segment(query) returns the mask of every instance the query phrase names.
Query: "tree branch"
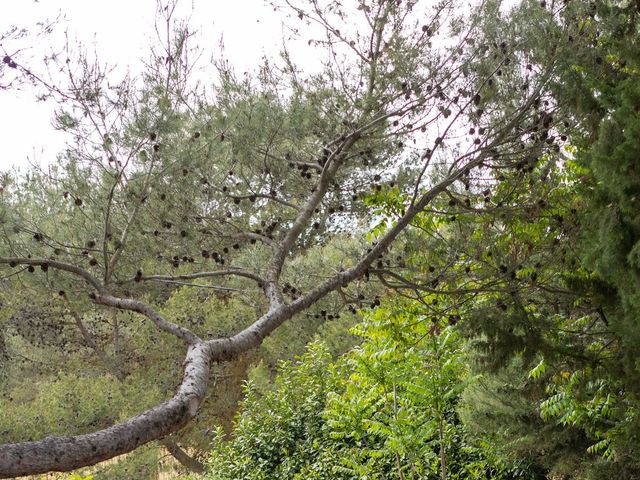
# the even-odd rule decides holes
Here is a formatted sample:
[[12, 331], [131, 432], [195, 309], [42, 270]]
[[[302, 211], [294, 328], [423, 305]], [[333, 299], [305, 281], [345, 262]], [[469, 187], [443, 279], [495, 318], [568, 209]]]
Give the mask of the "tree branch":
[[179, 463], [195, 473], [202, 474], [205, 472], [205, 468], [203, 464], [186, 453], [173, 439], [169, 437], [160, 441], [161, 444]]
[[241, 195], [226, 195], [230, 198], [236, 200], [249, 200], [253, 199], [254, 200], [258, 198], [262, 198], [270, 200], [276, 202], [293, 209], [297, 211], [300, 210], [298, 206], [292, 203], [285, 200], [279, 198], [273, 195], [256, 193], [255, 194], [251, 194]]
[[317, 183], [314, 191], [307, 200], [290, 228], [280, 242], [275, 251], [268, 272], [268, 279], [269, 283], [278, 281], [285, 259], [291, 248], [302, 231], [308, 223], [316, 208], [320, 203], [324, 197], [332, 179], [341, 164], [341, 159], [340, 154], [348, 149], [357, 142], [361, 135], [359, 131], [343, 139], [342, 143], [337, 149], [330, 153]]
[[176, 394], [169, 400], [126, 421], [93, 433], [74, 436], [48, 437], [40, 441], [0, 445], [0, 479], [56, 471], [69, 471], [100, 462], [131, 451], [141, 445], [166, 436], [178, 430], [194, 417], [206, 391], [209, 373], [211, 347], [209, 343], [201, 342], [190, 346], [186, 355], [183, 380]]
[[34, 259], [15, 257], [0, 257], [0, 264], [7, 264], [11, 266], [24, 265], [38, 266], [46, 268], [53, 268], [72, 273], [81, 277], [99, 293], [106, 293], [104, 286], [86, 270], [79, 266], [49, 259]]
[[174, 285], [181, 286], [198, 288], [218, 290], [224, 292], [244, 292], [244, 289], [233, 288], [229, 287], [225, 287], [217, 285], [211, 285], [187, 282], [168, 280], [156, 280], [157, 282]]
[[484, 156], [480, 155], [475, 159], [469, 162], [426, 192], [420, 199], [408, 208], [404, 216], [400, 217], [395, 225], [384, 234], [373, 248], [354, 266], [332, 277], [292, 303], [289, 307], [296, 313], [305, 309], [329, 293], [364, 275], [368, 268], [390, 245], [402, 231], [406, 228], [416, 215], [422, 211], [429, 203], [464, 174], [465, 170], [473, 168], [482, 163]]
[[94, 337], [86, 327], [82, 319], [80, 314], [71, 308], [70, 309], [70, 313], [74, 320], [86, 344], [93, 349], [96, 354], [100, 359], [109, 372], [113, 373], [116, 378], [121, 381], [123, 380], [123, 375], [119, 368], [116, 367], [115, 363], [110, 359], [106, 353], [96, 342]]
[[[487, 282], [489, 283], [473, 288], [460, 288], [447, 290], [437, 289], [432, 287], [427, 284], [419, 284], [407, 279], [396, 273], [386, 269], [371, 269], [370, 273], [376, 275], [384, 286], [391, 289], [401, 289], [418, 290], [424, 292], [433, 294], [456, 295], [472, 294], [488, 292], [509, 292], [509, 288], [493, 288], [500, 282], [496, 281]], [[396, 279], [399, 283], [395, 284], [389, 282], [383, 275], [388, 275]]]
[[189, 344], [193, 345], [203, 342], [197, 335], [186, 328], [168, 321], [159, 314], [151, 307], [143, 302], [137, 300], [120, 298], [105, 294], [90, 296], [95, 303], [120, 309], [136, 312], [141, 314], [152, 320], [158, 328], [180, 338]]
[[156, 275], [136, 277], [137, 281], [166, 281], [189, 280], [214, 277], [229, 276], [237, 276], [247, 278], [256, 281], [259, 285], [263, 285], [265, 281], [261, 276], [239, 269], [227, 269], [225, 270], [198, 272], [187, 274], [171, 276]]

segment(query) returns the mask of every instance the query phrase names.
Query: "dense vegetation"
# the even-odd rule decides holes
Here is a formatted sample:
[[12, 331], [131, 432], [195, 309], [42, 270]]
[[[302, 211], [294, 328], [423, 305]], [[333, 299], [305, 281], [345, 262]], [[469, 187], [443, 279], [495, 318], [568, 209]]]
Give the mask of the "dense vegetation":
[[[55, 126], [69, 135], [69, 146], [48, 169], [2, 174], [0, 196], [0, 442], [0, 466], [0, 476], [88, 467], [60, 478], [155, 478], [162, 469], [177, 469], [184, 479], [573, 479], [640, 478], [640, 331], [637, 312], [640, 307], [640, 12], [635, 2], [525, 1], [511, 7], [490, 0], [463, 15], [457, 2], [300, 0], [275, 3], [295, 35], [307, 40], [324, 61], [320, 74], [300, 72], [290, 51], [266, 61], [252, 75], [238, 76], [223, 58], [211, 65], [213, 85], [199, 85], [193, 77], [194, 37], [173, 15], [173, 3], [158, 6], [158, 21], [170, 32], [164, 44], [153, 48], [143, 77], [117, 80], [81, 50], [46, 60], [68, 74], [65, 81], [48, 81], [10, 45], [15, 32], [3, 36], [2, 90], [25, 86], [58, 103]], [[86, 442], [86, 454], [65, 458], [63, 445]], [[116, 462], [93, 464], [129, 451]], [[147, 423], [140, 412], [159, 412]]]

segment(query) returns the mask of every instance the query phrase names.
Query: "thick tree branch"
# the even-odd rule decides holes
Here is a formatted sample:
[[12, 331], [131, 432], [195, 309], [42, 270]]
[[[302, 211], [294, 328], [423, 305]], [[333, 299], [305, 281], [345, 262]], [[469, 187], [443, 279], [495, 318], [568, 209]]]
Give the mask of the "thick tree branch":
[[190, 346], [186, 356], [183, 380], [175, 396], [163, 403], [126, 421], [103, 430], [88, 434], [74, 436], [48, 437], [40, 441], [0, 445], [0, 479], [56, 471], [68, 471], [94, 464], [130, 451], [147, 442], [164, 437], [180, 429], [194, 416], [206, 392], [209, 373], [211, 345], [202, 342]]
[[213, 348], [212, 360], [219, 361], [227, 360], [260, 344], [264, 338], [270, 334], [280, 325], [297, 313], [307, 308], [331, 292], [364, 275], [368, 268], [390, 245], [415, 217], [420, 212], [435, 198], [464, 174], [465, 170], [478, 166], [484, 159], [482, 154], [475, 159], [471, 161], [433, 187], [420, 198], [418, 202], [408, 208], [404, 216], [400, 217], [397, 222], [355, 266], [337, 274], [289, 305], [284, 304], [276, 292], [271, 292], [269, 287], [273, 282], [268, 282], [264, 290], [272, 301], [270, 311], [248, 327], [230, 338], [212, 340]]
[[475, 167], [483, 161], [484, 156], [480, 155], [475, 159], [471, 161], [426, 192], [397, 222], [359, 262], [353, 267], [337, 274], [327, 280], [316, 288], [289, 305], [284, 304], [275, 292], [270, 295], [269, 285], [274, 282], [268, 282], [265, 291], [272, 301], [271, 308], [268, 312], [250, 326], [230, 338], [211, 340], [212, 346], [212, 361], [223, 361], [228, 360], [243, 352], [258, 346], [266, 336], [270, 334], [283, 323], [297, 313], [307, 308], [331, 292], [364, 275], [368, 268], [389, 246], [422, 209], [462, 175], [466, 169]]
[[290, 307], [294, 313], [304, 310], [329, 293], [364, 275], [368, 268], [391, 244], [397, 237], [422, 210], [435, 198], [464, 174], [465, 170], [473, 168], [482, 163], [484, 156], [480, 155], [475, 159], [469, 162], [423, 194], [420, 199], [408, 208], [405, 214], [397, 220], [396, 224], [392, 227], [381, 237], [376, 245], [354, 266], [335, 275], [292, 303]]
[[279, 278], [285, 259], [296, 240], [306, 226], [313, 215], [317, 206], [318, 206], [324, 197], [334, 176], [341, 164], [341, 154], [355, 144], [361, 135], [359, 131], [344, 138], [341, 145], [328, 155], [325, 165], [313, 192], [309, 197], [291, 226], [277, 246], [273, 256], [271, 264], [268, 271], [268, 278], [269, 282], [277, 282]]
[[260, 345], [264, 339], [283, 323], [292, 317], [294, 313], [286, 304], [279, 302], [269, 310], [269, 311], [248, 327], [229, 338], [222, 338], [210, 340], [212, 351], [212, 361], [222, 362], [230, 360], [243, 353]]

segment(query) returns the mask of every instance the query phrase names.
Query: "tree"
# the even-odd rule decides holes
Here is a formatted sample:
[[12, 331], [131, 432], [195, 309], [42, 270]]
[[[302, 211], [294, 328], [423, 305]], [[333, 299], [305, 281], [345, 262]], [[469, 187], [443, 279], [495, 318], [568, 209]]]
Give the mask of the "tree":
[[[637, 283], [634, 252], [638, 237], [633, 204], [637, 189], [637, 107], [637, 5], [595, 2], [574, 2], [565, 6], [551, 4], [544, 10], [532, 2], [522, 4], [503, 19], [487, 22], [487, 29], [502, 37], [520, 34], [523, 38], [538, 39], [527, 28], [542, 28], [547, 38], [563, 40], [554, 44], [559, 69], [549, 86], [559, 115], [568, 120], [571, 156], [562, 193], [545, 207], [564, 226], [556, 233], [551, 247], [562, 263], [546, 266], [539, 278], [557, 277], [556, 288], [540, 295], [519, 297], [518, 303], [501, 299], [507, 314], [486, 316], [474, 324], [485, 334], [484, 345], [490, 353], [493, 368], [499, 363], [507, 368], [487, 376], [487, 388], [475, 392], [471, 400], [473, 421], [484, 431], [507, 432], [499, 443], [513, 451], [526, 451], [554, 474], [575, 478], [635, 478], [638, 474], [636, 429], [637, 425]], [[536, 69], [536, 62], [546, 63], [547, 42], [522, 42]], [[503, 385], [503, 401], [496, 402], [494, 388]], [[494, 408], [476, 408], [498, 403], [502, 415], [492, 415]], [[510, 237], [521, 236], [514, 228]], [[535, 17], [537, 22], [524, 22]]]
[[[286, 50], [279, 66], [267, 61], [254, 78], [238, 79], [223, 61], [215, 63], [218, 85], [208, 94], [190, 83], [191, 33], [180, 25], [161, 47], [154, 50], [141, 83], [128, 78], [114, 84], [105, 68], [81, 53], [74, 62], [58, 58], [69, 84], [56, 86], [11, 56], [9, 62], [59, 103], [56, 125], [70, 135], [70, 145], [55, 169], [5, 181], [0, 210], [3, 225], [0, 264], [7, 269], [4, 307], [19, 319], [76, 317], [78, 330], [85, 321], [111, 314], [111, 347], [116, 358], [122, 336], [141, 317], [150, 323], [149, 335], [186, 349], [183, 377], [173, 397], [122, 422], [95, 432], [0, 446], [0, 475], [7, 477], [55, 470], [66, 471], [110, 458], [181, 429], [195, 416], [206, 394], [211, 364], [229, 361], [254, 348], [286, 321], [309, 312], [326, 319], [365, 301], [365, 284], [374, 268], [402, 269], [400, 239], [429, 205], [445, 203], [445, 215], [462, 207], [473, 215], [477, 197], [490, 198], [501, 171], [522, 170], [521, 159], [555, 158], [558, 140], [531, 131], [532, 125], [542, 125], [547, 133], [557, 123], [544, 101], [545, 87], [555, 66], [552, 60], [534, 76], [521, 67], [518, 52], [502, 44], [489, 45], [476, 40], [479, 24], [456, 17], [456, 5], [450, 0], [429, 8], [418, 2], [363, 1], [353, 10], [338, 1], [286, 2], [285, 11], [304, 27], [318, 25], [324, 38], [312, 41], [326, 59], [321, 75], [301, 75]], [[231, 300], [242, 294], [258, 312], [254, 321], [242, 318], [227, 330], [214, 333], [160, 313], [169, 293], [184, 286]], [[343, 241], [346, 248], [313, 271], [299, 271], [307, 251]], [[380, 213], [373, 198], [389, 191], [395, 195], [394, 209]], [[365, 241], [367, 226], [375, 213], [379, 228]], [[170, 27], [172, 4], [158, 10]], [[356, 31], [349, 27], [354, 17], [360, 20]]]
[[348, 375], [342, 380], [344, 392], [332, 395], [327, 410], [327, 417], [333, 436], [344, 442], [341, 461], [359, 478], [385, 471], [392, 478], [423, 478], [427, 475], [433, 475], [443, 479], [450, 478], [450, 472], [469, 472], [478, 461], [469, 450], [464, 454], [464, 432], [456, 417], [455, 405], [468, 380], [463, 359], [463, 343], [454, 328], [442, 326], [442, 320], [433, 323], [422, 305], [402, 301], [376, 309], [357, 330], [366, 339], [363, 344], [344, 358]]

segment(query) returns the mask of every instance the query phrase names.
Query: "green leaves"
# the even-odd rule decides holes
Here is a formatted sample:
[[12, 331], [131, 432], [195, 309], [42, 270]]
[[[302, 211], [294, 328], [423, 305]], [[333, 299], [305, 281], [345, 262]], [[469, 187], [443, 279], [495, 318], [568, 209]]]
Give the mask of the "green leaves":
[[246, 396], [236, 419], [233, 437], [227, 441], [221, 428], [216, 432], [209, 460], [209, 479], [275, 479], [295, 478], [315, 480], [377, 478], [383, 472], [390, 479], [435, 475], [440, 469], [441, 449], [447, 459], [447, 470], [452, 478], [462, 478], [472, 472], [494, 472], [493, 478], [501, 478], [500, 473], [509, 469], [484, 456], [483, 449], [471, 444], [455, 412], [460, 394], [478, 378], [468, 376], [462, 337], [453, 327], [444, 327], [436, 333], [431, 332], [433, 325], [420, 315], [421, 307], [413, 302], [387, 300], [382, 306], [369, 312], [362, 323], [353, 329], [362, 339], [360, 346], [332, 362], [323, 344], [311, 343], [305, 354], [293, 362], [282, 363], [273, 384], [268, 383], [269, 372], [263, 367], [254, 370], [246, 387]]
[[318, 343], [312, 343], [296, 363], [282, 363], [280, 372], [273, 385], [261, 387], [254, 381], [247, 384], [246, 396], [236, 420], [233, 440], [226, 442], [222, 431], [218, 431], [214, 440], [214, 445], [209, 462], [213, 479], [291, 479], [303, 472], [320, 471], [322, 464], [316, 463], [326, 452], [328, 439], [325, 435], [321, 414], [324, 408], [327, 393], [334, 385], [335, 377], [330, 367], [330, 358], [325, 347]]
[[535, 380], [538, 380], [546, 371], [547, 366], [546, 365], [544, 358], [542, 358], [538, 364], [532, 369], [529, 372], [529, 378], [531, 378]]
[[[401, 459], [399, 468], [403, 471], [431, 469], [430, 461], [437, 458], [437, 422], [448, 413], [463, 384], [464, 367], [459, 343], [461, 338], [450, 328], [446, 328], [439, 334], [428, 334], [431, 325], [413, 314], [410, 309], [402, 310], [403, 305], [391, 303], [373, 311], [356, 331], [366, 339], [360, 348], [345, 356], [344, 360], [351, 368], [351, 374], [344, 380], [345, 392], [341, 395], [331, 395], [325, 417], [334, 437], [363, 443], [352, 451], [351, 468], [363, 469], [383, 461], [392, 470], [397, 457]], [[396, 327], [405, 334], [400, 338], [393, 336]]]

